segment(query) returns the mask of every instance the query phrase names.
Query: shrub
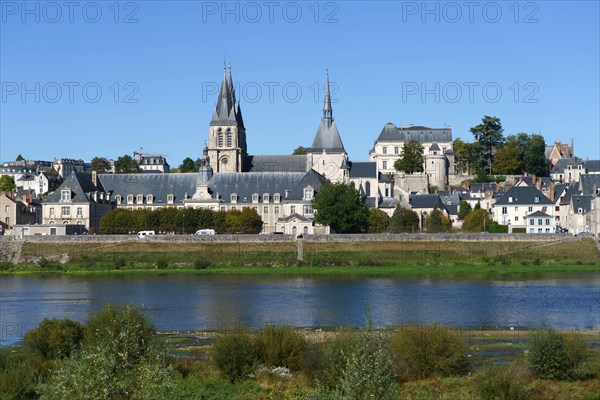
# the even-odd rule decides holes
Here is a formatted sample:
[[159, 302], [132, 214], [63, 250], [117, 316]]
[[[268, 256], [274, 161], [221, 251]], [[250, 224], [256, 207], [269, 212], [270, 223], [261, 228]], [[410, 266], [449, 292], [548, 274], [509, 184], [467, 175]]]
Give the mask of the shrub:
[[44, 319], [38, 327], [28, 332], [24, 338], [24, 343], [36, 353], [47, 359], [61, 359], [70, 356], [80, 345], [83, 339], [84, 331], [84, 327], [78, 322], [68, 319]]
[[55, 261], [52, 261], [44, 257], [41, 257], [37, 262], [37, 266], [42, 269], [49, 270], [60, 270], [61, 268], [61, 264]]
[[395, 399], [396, 394], [392, 364], [382, 337], [370, 332], [363, 332], [360, 336], [360, 340], [359, 344], [353, 352], [347, 357], [345, 365], [341, 375], [340, 388], [335, 397], [340, 400], [387, 399]]
[[31, 366], [28, 357], [22, 354], [10, 354], [10, 349], [0, 349], [0, 399], [22, 399], [35, 398], [35, 386], [38, 380], [36, 372]]
[[542, 328], [532, 333], [529, 342], [530, 342], [529, 351], [527, 357], [527, 362], [535, 377], [543, 379], [558, 380], [566, 380], [576, 378], [576, 370], [585, 362], [589, 355], [589, 351], [587, 345], [574, 335], [569, 335], [560, 333], [553, 329], [547, 328]]
[[304, 337], [292, 327], [283, 325], [279, 326], [268, 325], [260, 329], [257, 336], [257, 348], [260, 361], [266, 365], [274, 367], [283, 366], [288, 368], [293, 371], [297, 371], [303, 368], [306, 354], [308, 347], [308, 343]]
[[198, 258], [194, 260], [194, 268], [197, 269], [206, 269], [212, 266], [212, 262], [209, 260], [201, 258]]
[[319, 384], [330, 390], [338, 386], [346, 362], [349, 355], [353, 353], [358, 346], [360, 338], [355, 331], [337, 332], [334, 339], [321, 345], [320, 357], [318, 361], [317, 372], [317, 377]]
[[167, 268], [169, 264], [167, 259], [163, 257], [161, 257], [157, 259], [156, 263], [156, 267], [159, 269], [165, 269]]
[[467, 349], [460, 335], [450, 329], [436, 326], [414, 326], [403, 328], [399, 331], [391, 335], [389, 345], [394, 367], [397, 375], [403, 380], [427, 378], [434, 376], [446, 376], [462, 374], [468, 371]]
[[232, 332], [221, 334], [214, 344], [212, 351], [212, 360], [224, 376], [232, 383], [241, 380], [249, 374], [254, 366], [257, 358], [255, 345], [252, 337], [248, 332], [238, 329]]
[[533, 396], [526, 386], [532, 381], [531, 373], [524, 365], [518, 364], [507, 366], [499, 366], [486, 368], [477, 373], [474, 379], [477, 390], [483, 400], [503, 400], [507, 399], [514, 400], [528, 400], [533, 398]]

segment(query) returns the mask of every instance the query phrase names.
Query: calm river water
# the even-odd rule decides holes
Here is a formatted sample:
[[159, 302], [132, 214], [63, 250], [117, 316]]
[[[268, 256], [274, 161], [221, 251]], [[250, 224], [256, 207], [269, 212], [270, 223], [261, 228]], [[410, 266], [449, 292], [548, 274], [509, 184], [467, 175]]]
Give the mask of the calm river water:
[[289, 324], [300, 327], [320, 327], [342, 325], [364, 326], [368, 308], [375, 326], [409, 323], [433, 323], [463, 326], [529, 326], [545, 322], [557, 328], [570, 329], [600, 329], [600, 272], [545, 275], [533, 278], [506, 278], [490, 280], [442, 279], [308, 277], [165, 275], [121, 275], [94, 277], [50, 276], [0, 278], [0, 347], [18, 342], [27, 331], [37, 326], [44, 317], [69, 318], [85, 322], [89, 312], [99, 310], [105, 302], [134, 304], [146, 311], [159, 331], [215, 329], [236, 324], [253, 327], [268, 323]]

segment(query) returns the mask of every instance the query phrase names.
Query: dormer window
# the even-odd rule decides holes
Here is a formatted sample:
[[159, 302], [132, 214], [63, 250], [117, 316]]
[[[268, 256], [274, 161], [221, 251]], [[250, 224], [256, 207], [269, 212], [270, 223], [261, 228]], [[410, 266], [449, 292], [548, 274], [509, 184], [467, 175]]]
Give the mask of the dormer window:
[[148, 204], [152, 204], [153, 202], [153, 196], [154, 195], [151, 194], [147, 195], [146, 200]]
[[511, 203], [513, 203], [513, 197], [511, 196], [508, 197], [508, 202]]
[[570, 170], [572, 169], [572, 166], [570, 165], [568, 165], [567, 169]]
[[311, 200], [313, 197], [314, 190], [311, 186], [307, 186], [309, 187], [304, 188], [304, 193], [303, 200]]
[[534, 203], [539, 203], [540, 199], [540, 198], [539, 196], [535, 196], [534, 199]]
[[174, 195], [172, 194], [168, 194], [167, 197], [167, 203], [169, 204], [173, 204], [174, 200]]
[[117, 195], [115, 198], [115, 199], [118, 205], [119, 203], [119, 206], [122, 202], [122, 197], [121, 195]]
[[236, 193], [232, 193], [230, 197], [230, 202], [233, 203], [237, 203], [237, 201], [238, 197]]
[[263, 203], [268, 203], [270, 199], [270, 197], [268, 193], [264, 193], [266, 194], [263, 194]]
[[281, 201], [281, 197], [279, 193], [275, 193], [274, 196], [274, 201], [275, 203], [279, 203]]
[[578, 165], [578, 170], [581, 170], [582, 168], [582, 166], [580, 165]]
[[143, 204], [144, 200], [144, 196], [142, 194], [138, 194], [140, 195], [137, 195], [137, 203], [139, 204]]
[[71, 191], [70, 189], [66, 189], [61, 191], [61, 201], [66, 202], [71, 201]]
[[578, 212], [579, 214], [583, 214], [583, 208], [578, 208]]
[[128, 195], [127, 198], [127, 203], [129, 204], [133, 204], [133, 195]]
[[259, 198], [259, 197], [258, 193], [254, 193], [252, 196], [252, 201], [253, 203], [257, 203]]

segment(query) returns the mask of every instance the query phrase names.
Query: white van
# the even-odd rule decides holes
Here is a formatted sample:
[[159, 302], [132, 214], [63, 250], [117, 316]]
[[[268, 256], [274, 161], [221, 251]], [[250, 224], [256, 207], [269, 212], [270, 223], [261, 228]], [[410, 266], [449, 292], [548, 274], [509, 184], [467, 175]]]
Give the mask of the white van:
[[215, 230], [213, 229], [202, 229], [195, 232], [195, 235], [215, 235]]
[[140, 231], [137, 233], [137, 237], [142, 239], [146, 237], [147, 236], [151, 236], [155, 235], [155, 231]]

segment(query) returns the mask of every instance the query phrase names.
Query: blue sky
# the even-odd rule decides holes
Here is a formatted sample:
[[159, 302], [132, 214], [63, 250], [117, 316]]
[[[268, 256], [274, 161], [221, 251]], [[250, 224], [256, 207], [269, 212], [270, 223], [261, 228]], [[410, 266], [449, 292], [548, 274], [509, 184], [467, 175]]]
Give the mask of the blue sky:
[[225, 2], [175, 1], [75, 2], [0, 1], [0, 80], [2, 84], [0, 119], [0, 161], [12, 160], [21, 152], [27, 159], [118, 157], [143, 147], [145, 152], [166, 154], [171, 165], [177, 166], [185, 156], [200, 157], [222, 75], [224, 58], [231, 63], [247, 131], [250, 154], [289, 154], [295, 146], [311, 144], [321, 117], [326, 67], [334, 86], [333, 113], [351, 160], [363, 160], [386, 122], [442, 127], [451, 124], [454, 136], [471, 141], [470, 127], [478, 124], [484, 114], [500, 117], [506, 134], [541, 132], [549, 143], [574, 139], [576, 153], [583, 158], [600, 158], [599, 7], [598, 1], [458, 2], [358, 2]]

